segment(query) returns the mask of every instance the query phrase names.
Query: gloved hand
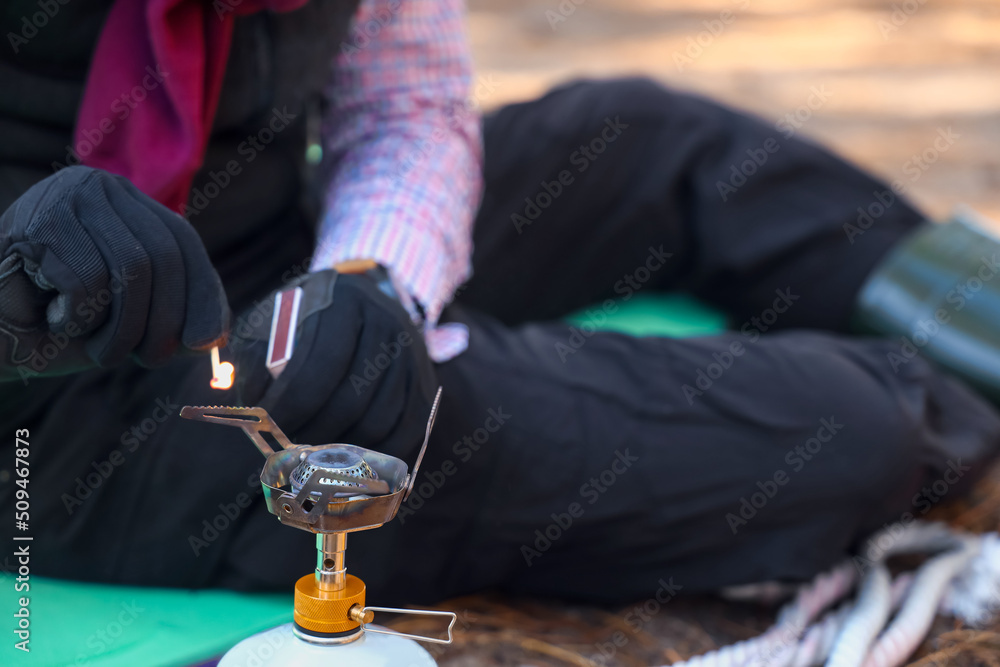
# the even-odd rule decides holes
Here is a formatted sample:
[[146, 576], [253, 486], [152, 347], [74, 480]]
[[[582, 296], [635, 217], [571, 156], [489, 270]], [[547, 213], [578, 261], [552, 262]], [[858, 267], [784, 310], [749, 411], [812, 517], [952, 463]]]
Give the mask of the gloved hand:
[[226, 340], [230, 313], [222, 284], [196, 231], [187, 221], [138, 190], [125, 178], [87, 167], [72, 167], [61, 170], [30, 188], [0, 217], [0, 380], [70, 373], [94, 366], [111, 367], [131, 357], [146, 367], [163, 364], [179, 351], [204, 351]]
[[[235, 355], [237, 391], [242, 405], [264, 407], [280, 427], [295, 443], [316, 444], [343, 442], [373, 449], [408, 460], [420, 445], [436, 388], [436, 376], [422, 337], [405, 310], [396, 299], [382, 292], [371, 277], [360, 274], [343, 274], [330, 270], [309, 274], [283, 290], [299, 285], [303, 288], [292, 358], [275, 380], [265, 366], [273, 308], [259, 308], [236, 318], [228, 354]], [[272, 296], [264, 305], [274, 304]]]

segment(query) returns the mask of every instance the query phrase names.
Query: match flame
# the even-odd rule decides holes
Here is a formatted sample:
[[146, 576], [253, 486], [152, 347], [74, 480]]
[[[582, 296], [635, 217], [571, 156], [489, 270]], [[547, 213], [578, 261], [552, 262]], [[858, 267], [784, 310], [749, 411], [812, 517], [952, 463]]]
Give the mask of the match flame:
[[211, 355], [213, 372], [213, 376], [210, 382], [210, 386], [214, 389], [227, 390], [233, 386], [235, 369], [233, 365], [229, 362], [220, 362], [218, 346], [211, 349]]

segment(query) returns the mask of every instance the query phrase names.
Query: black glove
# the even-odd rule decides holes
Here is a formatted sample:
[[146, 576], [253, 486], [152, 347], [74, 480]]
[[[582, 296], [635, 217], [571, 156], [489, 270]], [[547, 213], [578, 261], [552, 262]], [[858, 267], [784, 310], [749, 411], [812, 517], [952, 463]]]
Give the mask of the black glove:
[[131, 357], [144, 366], [159, 366], [180, 350], [203, 351], [225, 341], [229, 319], [228, 303], [220, 280], [195, 229], [185, 220], [138, 190], [127, 179], [87, 167], [67, 167], [33, 186], [0, 216], [0, 380], [37, 375], [61, 375], [94, 366], [111, 367]]
[[264, 407], [279, 425], [295, 442], [303, 444], [347, 443], [374, 449], [405, 459], [414, 453], [422, 441], [436, 386], [435, 374], [422, 337], [404, 308], [392, 297], [382, 292], [371, 277], [328, 270], [307, 275], [295, 283], [303, 288], [292, 358], [276, 380], [272, 378], [265, 366], [273, 299], [263, 302], [258, 309], [241, 315], [234, 324], [230, 352], [235, 356], [236, 380], [241, 404]]

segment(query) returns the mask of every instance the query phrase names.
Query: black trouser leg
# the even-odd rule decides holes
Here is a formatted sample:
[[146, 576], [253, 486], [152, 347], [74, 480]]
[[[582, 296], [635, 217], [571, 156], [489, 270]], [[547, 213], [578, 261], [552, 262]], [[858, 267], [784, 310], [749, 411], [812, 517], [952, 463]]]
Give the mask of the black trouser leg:
[[[845, 557], [854, 543], [887, 522], [919, 519], [940, 499], [920, 488], [943, 479], [952, 495], [967, 487], [1000, 448], [1000, 416], [971, 392], [918, 358], [895, 373], [884, 361], [892, 342], [805, 331], [779, 332], [751, 343], [739, 332], [697, 339], [636, 338], [614, 333], [595, 333], [570, 355], [559, 354], [572, 334], [566, 323], [529, 324], [510, 328], [486, 316], [457, 309], [451, 315], [470, 326], [471, 348], [441, 367], [441, 376], [454, 403], [440, 416], [451, 430], [432, 442], [435, 460], [427, 465], [421, 483], [436, 471], [456, 469], [456, 487], [426, 488], [427, 498], [405, 524], [404, 553], [437, 548], [448, 567], [431, 587], [413, 573], [422, 571], [404, 559], [397, 562], [392, 588], [420, 597], [497, 587], [516, 593], [619, 601], [651, 598], [663, 578], [693, 592], [761, 580], [803, 580]], [[420, 539], [425, 525], [439, 538], [449, 516], [459, 522], [450, 539], [440, 543]], [[475, 516], [472, 530], [458, 519], [470, 511]], [[467, 475], [480, 478], [463, 491]]]
[[[475, 229], [474, 276], [458, 299], [509, 323], [549, 319], [607, 298], [619, 298], [631, 291], [623, 276], [641, 279], [653, 247], [673, 255], [662, 267], [645, 276], [644, 289], [686, 289], [728, 312], [738, 324], [772, 306], [778, 290], [790, 289], [800, 299], [774, 326], [819, 328], [846, 331], [858, 288], [887, 251], [923, 217], [884, 185], [812, 143], [785, 137], [779, 129], [700, 98], [673, 92], [643, 78], [602, 82], [577, 82], [536, 100], [503, 108], [485, 120], [485, 195]], [[866, 209], [889, 191], [894, 200], [862, 235], [849, 236], [844, 226], [857, 224], [859, 206]]]
[[[475, 274], [459, 301], [502, 320], [455, 308], [450, 316], [471, 326], [471, 349], [442, 367], [442, 376], [459, 386], [463, 414], [441, 418], [467, 424], [467, 434], [443, 454], [460, 458], [487, 407], [503, 405], [510, 418], [480, 449], [494, 472], [473, 532], [462, 532], [460, 559], [449, 568], [447, 593], [498, 585], [514, 591], [611, 599], [649, 597], [660, 577], [671, 577], [690, 591], [764, 579], [805, 579], [845, 556], [852, 542], [885, 522], [922, 516], [931, 500], [920, 492], [922, 483], [946, 477], [952, 492], [967, 484], [1000, 447], [1000, 422], [996, 413], [958, 383], [939, 374], [921, 358], [895, 370], [887, 360], [892, 343], [800, 331], [762, 337], [737, 333], [694, 340], [636, 339], [609, 333], [584, 337], [561, 324], [531, 324], [607, 298], [627, 299], [632, 286], [621, 280], [645, 266], [647, 289], [687, 288], [742, 320], [772, 308], [776, 290], [789, 290], [797, 297], [773, 326], [847, 330], [858, 288], [887, 251], [921, 221], [921, 215], [897, 198], [862, 236], [850, 236], [844, 228], [888, 188], [815, 146], [789, 139], [759, 122], [641, 80], [574, 84], [535, 101], [502, 109], [486, 122], [486, 194], [476, 228]], [[424, 520], [446, 505], [447, 487], [428, 501]], [[659, 249], [674, 256], [654, 272], [646, 262]], [[409, 524], [416, 535], [420, 513]]]

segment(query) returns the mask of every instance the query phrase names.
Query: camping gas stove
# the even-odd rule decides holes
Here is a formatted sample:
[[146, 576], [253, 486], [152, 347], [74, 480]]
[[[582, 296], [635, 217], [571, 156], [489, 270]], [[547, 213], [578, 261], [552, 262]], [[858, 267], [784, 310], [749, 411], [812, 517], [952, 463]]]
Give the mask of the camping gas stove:
[[[435, 665], [431, 655], [412, 640], [451, 644], [455, 613], [374, 607], [366, 605], [364, 581], [345, 572], [345, 556], [347, 533], [377, 528], [394, 518], [401, 504], [412, 491], [441, 397], [439, 388], [427, 425], [424, 441], [411, 474], [398, 458], [348, 444], [301, 445], [292, 443], [263, 408], [211, 407], [183, 407], [181, 417], [240, 427], [267, 459], [260, 478], [268, 510], [284, 524], [316, 534], [317, 556], [316, 571], [300, 578], [295, 585], [293, 622], [253, 636], [237, 644], [223, 658], [218, 667], [242, 667], [253, 664], [262, 667], [309, 667], [333, 664], [343, 667], [371, 667], [375, 665]], [[373, 624], [375, 611], [438, 616], [448, 620], [447, 639], [402, 634]], [[282, 449], [275, 450], [265, 438], [268, 434]]]

